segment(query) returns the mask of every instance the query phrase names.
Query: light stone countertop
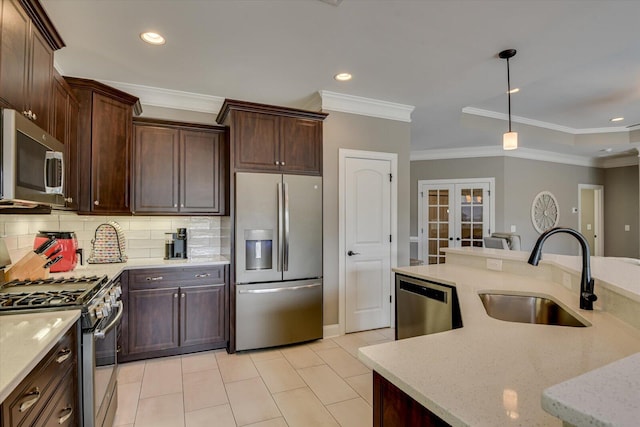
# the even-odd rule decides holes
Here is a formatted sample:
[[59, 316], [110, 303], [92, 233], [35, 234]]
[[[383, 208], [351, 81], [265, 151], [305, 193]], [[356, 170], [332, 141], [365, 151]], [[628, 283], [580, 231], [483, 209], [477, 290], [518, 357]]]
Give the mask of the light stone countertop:
[[109, 278], [113, 278], [126, 269], [157, 268], [208, 266], [230, 264], [229, 258], [225, 256], [215, 256], [217, 257], [206, 258], [178, 259], [166, 260], [162, 258], [150, 258], [130, 259], [125, 263], [95, 264], [86, 263], [83, 265], [77, 265], [73, 271], [56, 273], [52, 273], [50, 277], [66, 277], [89, 276], [95, 275], [100, 276], [106, 274]]
[[66, 310], [24, 314], [0, 315], [0, 402], [4, 401], [19, 384], [70, 328], [74, 326], [80, 315], [80, 310]]
[[[543, 410], [541, 402], [542, 390], [640, 351], [640, 330], [597, 308], [593, 311], [580, 310], [578, 294], [546, 278], [536, 277], [534, 267], [522, 265], [523, 275], [464, 266], [460, 260], [449, 264], [396, 268], [395, 272], [456, 286], [464, 326], [460, 329], [361, 348], [359, 358], [418, 402], [453, 426], [560, 426], [563, 422]], [[579, 328], [507, 322], [488, 317], [477, 293], [486, 290], [516, 291], [551, 296], [592, 326]], [[502, 251], [506, 257], [524, 263], [519, 254]], [[489, 253], [485, 249], [483, 255], [500, 258], [501, 253]]]
[[548, 412], [573, 425], [580, 426], [584, 425], [595, 426], [637, 427], [640, 422], [640, 353], [633, 355], [544, 390], [542, 400], [542, 406]]

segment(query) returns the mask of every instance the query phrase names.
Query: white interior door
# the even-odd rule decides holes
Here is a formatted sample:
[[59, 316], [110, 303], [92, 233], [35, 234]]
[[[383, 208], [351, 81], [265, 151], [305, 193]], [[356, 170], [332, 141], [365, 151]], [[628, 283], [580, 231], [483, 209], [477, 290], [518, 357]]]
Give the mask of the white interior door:
[[391, 161], [385, 160], [354, 158], [346, 158], [345, 163], [345, 254], [345, 262], [346, 284], [345, 288], [346, 332], [352, 332], [390, 326], [391, 302], [391, 181]]

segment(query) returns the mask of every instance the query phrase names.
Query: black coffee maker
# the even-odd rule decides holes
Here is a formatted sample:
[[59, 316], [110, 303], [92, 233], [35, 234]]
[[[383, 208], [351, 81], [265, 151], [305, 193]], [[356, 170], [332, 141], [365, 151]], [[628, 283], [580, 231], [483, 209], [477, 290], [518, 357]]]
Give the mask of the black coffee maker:
[[176, 233], [165, 233], [165, 259], [187, 259], [187, 228], [178, 228]]

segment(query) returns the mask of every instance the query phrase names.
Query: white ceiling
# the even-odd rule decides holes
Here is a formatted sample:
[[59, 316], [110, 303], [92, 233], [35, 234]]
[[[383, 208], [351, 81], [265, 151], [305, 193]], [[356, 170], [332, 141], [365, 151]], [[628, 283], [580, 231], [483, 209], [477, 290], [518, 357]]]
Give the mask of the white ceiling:
[[[506, 64], [496, 53], [509, 47], [519, 51], [510, 61], [512, 86], [521, 88], [512, 98], [512, 114], [518, 117], [513, 125], [524, 148], [587, 156], [603, 156], [603, 148], [613, 148], [609, 155], [632, 152], [640, 143], [640, 132], [629, 133], [627, 126], [640, 123], [640, 44], [637, 39], [640, 1], [604, 0], [344, 0], [336, 7], [333, 0], [60, 0], [40, 0], [68, 46], [55, 53], [56, 63], [66, 75], [302, 108], [320, 90], [416, 106], [411, 118], [412, 151], [491, 147], [499, 146], [507, 127]], [[144, 44], [138, 37], [143, 30], [162, 33], [168, 42], [159, 48]], [[332, 76], [346, 70], [355, 76], [350, 82], [338, 83]], [[625, 116], [624, 122], [610, 123], [610, 117]], [[607, 127], [616, 133], [601, 133]]]

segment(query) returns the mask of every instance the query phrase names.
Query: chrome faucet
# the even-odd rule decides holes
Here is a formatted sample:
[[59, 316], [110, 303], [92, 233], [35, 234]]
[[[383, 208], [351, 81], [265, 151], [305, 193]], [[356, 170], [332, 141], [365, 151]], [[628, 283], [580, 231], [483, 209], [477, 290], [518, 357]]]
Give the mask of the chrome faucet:
[[593, 302], [597, 300], [597, 296], [594, 293], [594, 281], [591, 276], [590, 267], [590, 251], [588, 243], [584, 236], [575, 230], [569, 228], [557, 227], [546, 231], [539, 236], [528, 260], [528, 263], [536, 267], [540, 260], [542, 247], [547, 238], [552, 235], [558, 233], [567, 233], [573, 236], [579, 241], [582, 252], [582, 267], [580, 291], [580, 309], [593, 310]]

